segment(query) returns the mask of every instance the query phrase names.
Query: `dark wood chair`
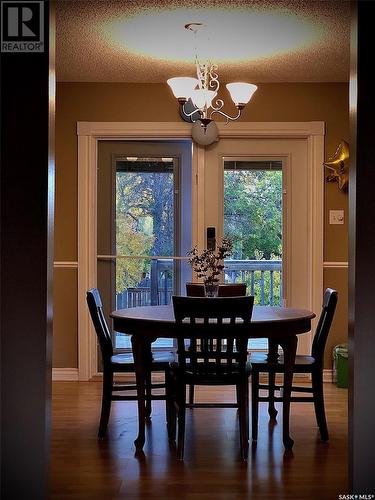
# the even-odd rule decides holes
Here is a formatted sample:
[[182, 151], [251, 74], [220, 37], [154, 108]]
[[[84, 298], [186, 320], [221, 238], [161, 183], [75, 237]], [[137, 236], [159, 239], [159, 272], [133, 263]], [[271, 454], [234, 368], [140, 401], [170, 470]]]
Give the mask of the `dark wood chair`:
[[[231, 283], [229, 284], [219, 284], [218, 296], [221, 297], [246, 296], [246, 283]], [[203, 283], [198, 283], [186, 282], [186, 292], [187, 296], [194, 297], [203, 297], [205, 296]]]
[[175, 318], [180, 327], [178, 341], [178, 363], [171, 363], [171, 376], [168, 380], [170, 385], [167, 390], [169, 409], [167, 413], [169, 417], [168, 426], [169, 437], [174, 440], [176, 436], [176, 416], [178, 420], [178, 437], [177, 452], [178, 458], [182, 460], [184, 455], [185, 419], [185, 409], [191, 405], [186, 402], [186, 385], [236, 385], [237, 403], [202, 403], [193, 407], [231, 407], [239, 409], [241, 452], [243, 459], [247, 459], [248, 453], [249, 424], [248, 407], [248, 378], [250, 374], [250, 366], [247, 361], [248, 354], [247, 345], [253, 306], [254, 297], [208, 298], [178, 297], [172, 296]]
[[[233, 283], [229, 284], [219, 284], [218, 296], [221, 297], [246, 296], [246, 288], [247, 288], [245, 283]], [[192, 297], [205, 297], [204, 287], [204, 283], [200, 283], [186, 282], [186, 292], [187, 296]], [[192, 405], [194, 404], [194, 385], [189, 385], [189, 404]]]
[[[312, 377], [312, 383], [311, 387], [292, 386], [292, 392], [312, 393], [312, 396], [291, 396], [291, 402], [314, 402], [316, 418], [322, 440], [327, 441], [329, 437], [325, 414], [323, 386], [323, 361], [326, 342], [333, 319], [337, 303], [338, 295], [335, 290], [327, 288], [324, 295], [322, 310], [315, 333], [310, 356], [297, 355], [294, 368], [294, 373], [310, 373]], [[256, 441], [258, 432], [258, 402], [269, 402], [268, 412], [271, 418], [276, 418], [277, 412], [274, 405], [275, 401], [283, 401], [282, 392], [283, 387], [275, 384], [275, 375], [284, 372], [283, 356], [278, 357], [278, 345], [271, 341], [269, 354], [263, 353], [252, 353], [250, 357], [252, 376], [252, 438]], [[268, 374], [268, 384], [259, 384], [259, 374], [264, 372]], [[259, 397], [260, 388], [268, 391], [268, 396]], [[275, 391], [280, 391], [280, 397], [275, 397]], [[271, 359], [277, 361], [269, 361]]]
[[[130, 391], [136, 391], [137, 388], [135, 384], [116, 384], [113, 380], [114, 373], [129, 373], [134, 372], [134, 362], [132, 353], [114, 354], [111, 334], [104, 316], [101, 298], [98, 290], [95, 287], [87, 292], [87, 302], [91, 318], [97, 335], [102, 357], [103, 375], [102, 407], [98, 435], [101, 439], [105, 436], [109, 419], [111, 406], [111, 401], [122, 401], [137, 400], [137, 394], [118, 394], [119, 392]], [[170, 352], [152, 352], [152, 371], [164, 371], [168, 377], [169, 366], [175, 359], [174, 353]], [[150, 377], [146, 385], [146, 414], [149, 418], [151, 414], [151, 400], [156, 399], [166, 399], [166, 395], [154, 395], [152, 392], [153, 389], [165, 388], [165, 384], [151, 384], [151, 372]]]

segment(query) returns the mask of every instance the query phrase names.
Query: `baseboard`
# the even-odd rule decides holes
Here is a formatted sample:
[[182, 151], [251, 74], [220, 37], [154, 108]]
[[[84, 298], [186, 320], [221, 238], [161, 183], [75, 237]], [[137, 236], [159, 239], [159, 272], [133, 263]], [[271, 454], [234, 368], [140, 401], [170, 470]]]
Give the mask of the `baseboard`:
[[52, 371], [52, 380], [55, 381], [78, 381], [78, 368], [53, 368]]

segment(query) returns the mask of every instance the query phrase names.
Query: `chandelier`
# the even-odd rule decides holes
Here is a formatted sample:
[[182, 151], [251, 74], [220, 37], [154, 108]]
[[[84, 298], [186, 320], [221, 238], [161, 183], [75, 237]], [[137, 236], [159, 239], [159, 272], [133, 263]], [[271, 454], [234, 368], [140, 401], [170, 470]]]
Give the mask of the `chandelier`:
[[[234, 104], [237, 109], [237, 114], [233, 116], [229, 115], [222, 110], [225, 102], [221, 99], [215, 100], [220, 86], [217, 70], [218, 66], [212, 62], [209, 57], [200, 58], [195, 42], [195, 61], [197, 78], [187, 77], [176, 77], [168, 79], [167, 82], [180, 105], [180, 114], [184, 120], [192, 122], [199, 120], [205, 132], [212, 119], [213, 115], [217, 114], [222, 116], [226, 119], [226, 123], [236, 120], [241, 116], [241, 112], [252, 96], [257, 89], [256, 85], [248, 83], [236, 82], [226, 84], [226, 87]], [[205, 27], [202, 23], [192, 23], [185, 25], [185, 29], [190, 30], [194, 32], [196, 42], [198, 31]]]

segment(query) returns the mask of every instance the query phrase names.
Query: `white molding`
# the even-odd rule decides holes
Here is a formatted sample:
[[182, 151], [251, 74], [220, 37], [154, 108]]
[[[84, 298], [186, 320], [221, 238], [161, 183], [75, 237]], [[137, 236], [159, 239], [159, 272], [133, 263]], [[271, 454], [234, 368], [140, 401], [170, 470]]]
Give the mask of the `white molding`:
[[78, 267], [78, 261], [55, 261], [53, 265], [55, 269], [56, 268], [77, 269]]
[[53, 368], [52, 371], [52, 380], [55, 381], [77, 381], [79, 380], [78, 373], [78, 368]]
[[[114, 138], [129, 138], [142, 140], [145, 138], [189, 138], [191, 137], [191, 124], [180, 121], [181, 122], [77, 122], [77, 136], [91, 136], [110, 140]], [[220, 138], [221, 137], [247, 137], [250, 135], [253, 137], [289, 137], [303, 137], [324, 135], [324, 123], [320, 121], [312, 121], [310, 122], [238, 122], [227, 125], [223, 123], [217, 123]]]
[[196, 182], [193, 189], [195, 205], [193, 202], [192, 211], [192, 221], [196, 221], [193, 225], [192, 243], [202, 249], [205, 248], [205, 215], [204, 210], [198, 208], [205, 206], [205, 148], [202, 146], [195, 145], [193, 151], [196, 154], [193, 154], [194, 159], [193, 163], [196, 167]]
[[[308, 136], [308, 168], [309, 176], [308, 180], [309, 190], [308, 210], [309, 224], [309, 249], [311, 253], [309, 260], [309, 278], [310, 284], [309, 288], [310, 296], [310, 306], [312, 311], [316, 312], [320, 311], [323, 291], [323, 251], [324, 229], [324, 165], [324, 122], [323, 125], [323, 133], [319, 135], [315, 133]], [[313, 329], [314, 330], [318, 319], [317, 317], [312, 321]]]
[[78, 140], [78, 358], [79, 380], [89, 380], [97, 368], [97, 355], [96, 342], [85, 299], [87, 290], [95, 286], [97, 282], [96, 256], [97, 252], [96, 243], [97, 239], [96, 226], [97, 209], [96, 205], [97, 179], [96, 171], [97, 163], [97, 139], [89, 135], [79, 135]]
[[323, 267], [326, 268], [332, 268], [343, 269], [347, 269], [348, 267], [348, 262], [327, 262], [326, 260], [323, 264]]
[[[97, 284], [96, 268], [96, 232], [97, 146], [98, 140], [125, 139], [137, 140], [152, 139], [172, 139], [191, 138], [191, 124], [182, 122], [77, 122], [78, 146], [78, 354], [79, 380], [89, 380], [96, 373], [97, 361], [96, 339], [93, 332], [85, 299], [86, 291]], [[308, 159], [310, 170], [309, 182], [314, 184], [310, 191], [310, 246], [311, 250], [310, 269], [311, 309], [317, 312], [320, 308], [323, 285], [323, 194], [324, 122], [236, 122], [229, 125], [218, 123], [219, 136], [230, 138], [307, 138], [309, 143]], [[204, 206], [203, 161], [205, 148], [193, 145], [192, 165], [198, 184], [193, 181], [193, 242], [202, 248], [204, 244], [204, 232], [199, 230], [205, 215], [197, 207]]]

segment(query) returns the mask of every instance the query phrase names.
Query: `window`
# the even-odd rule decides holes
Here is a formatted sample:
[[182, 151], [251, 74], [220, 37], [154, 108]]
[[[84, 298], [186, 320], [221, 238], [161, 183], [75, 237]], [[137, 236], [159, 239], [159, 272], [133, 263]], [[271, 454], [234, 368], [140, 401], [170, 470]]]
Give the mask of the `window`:
[[[173, 261], [172, 257], [179, 254], [179, 243], [176, 225], [179, 218], [179, 167], [177, 158], [135, 158], [116, 159], [115, 228], [116, 252], [117, 258], [116, 263], [116, 309], [148, 305], [165, 305], [170, 303], [172, 293], [178, 282], [178, 263]], [[116, 332], [115, 337], [115, 348], [130, 348], [130, 338]], [[153, 346], [172, 347], [173, 343], [172, 339], [158, 339]], [[151, 259], [138, 258], [146, 255], [155, 258]]]
[[[255, 296], [255, 304], [271, 306], [278, 306], [282, 304], [282, 223], [283, 219], [282, 192], [282, 161], [275, 161], [234, 160], [225, 158], [224, 163], [224, 234], [233, 240], [233, 255], [225, 262], [225, 281], [229, 283], [246, 282], [248, 293]], [[268, 346], [266, 340], [250, 341], [250, 348], [264, 348]]]

